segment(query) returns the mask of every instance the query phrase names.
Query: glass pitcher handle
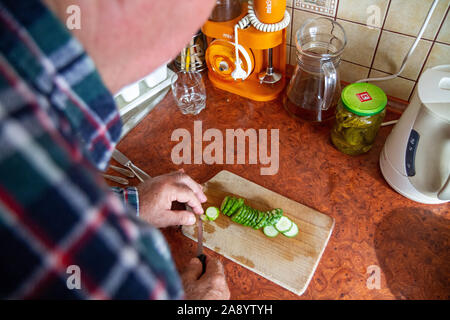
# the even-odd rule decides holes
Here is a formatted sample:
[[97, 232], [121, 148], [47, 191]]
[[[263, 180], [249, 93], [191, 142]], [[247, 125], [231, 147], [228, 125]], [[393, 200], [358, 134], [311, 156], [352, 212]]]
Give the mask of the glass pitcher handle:
[[328, 110], [331, 105], [335, 93], [336, 87], [337, 77], [337, 73], [333, 63], [330, 61], [325, 62], [321, 61], [321, 67], [323, 71], [325, 76], [324, 81], [325, 82], [324, 87], [324, 93], [323, 97], [322, 110]]

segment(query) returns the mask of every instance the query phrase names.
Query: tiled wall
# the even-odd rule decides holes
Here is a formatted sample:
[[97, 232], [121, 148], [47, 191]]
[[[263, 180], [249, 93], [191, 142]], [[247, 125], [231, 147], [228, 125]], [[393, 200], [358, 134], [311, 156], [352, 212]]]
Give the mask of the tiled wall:
[[[405, 55], [414, 41], [433, 1], [429, 0], [287, 0], [287, 9], [291, 11], [292, 20], [288, 34], [288, 64], [296, 65], [295, 34], [306, 19], [319, 16], [328, 16], [339, 22], [347, 33], [348, 42], [343, 55], [340, 70], [341, 79], [349, 83], [363, 78], [383, 76], [397, 72]], [[449, 6], [450, 0], [440, 0], [438, 5], [423, 36], [406, 66], [400, 77], [392, 80], [374, 83], [382, 88], [388, 95], [406, 101], [410, 101], [419, 76], [423, 71], [430, 67], [442, 64], [450, 64], [450, 21]]]

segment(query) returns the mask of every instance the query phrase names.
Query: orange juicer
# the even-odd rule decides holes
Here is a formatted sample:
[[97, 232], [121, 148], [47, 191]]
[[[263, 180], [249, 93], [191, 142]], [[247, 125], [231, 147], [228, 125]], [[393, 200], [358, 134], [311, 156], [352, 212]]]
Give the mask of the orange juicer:
[[205, 56], [208, 69], [208, 75], [210, 80], [216, 87], [256, 101], [269, 101], [275, 99], [284, 89], [286, 82], [286, 28], [290, 22], [290, 16], [286, 9], [286, 0], [250, 0], [242, 5], [240, 15], [225, 21], [219, 18], [215, 21], [209, 20], [203, 25], [202, 30], [206, 37], [208, 46]]

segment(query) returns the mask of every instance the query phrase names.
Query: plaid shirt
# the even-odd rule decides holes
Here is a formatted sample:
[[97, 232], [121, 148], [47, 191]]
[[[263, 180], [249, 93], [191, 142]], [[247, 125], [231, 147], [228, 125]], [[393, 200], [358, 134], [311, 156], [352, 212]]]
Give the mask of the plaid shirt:
[[[181, 283], [165, 240], [159, 231], [139, 220], [107, 186], [98, 171], [106, 168], [112, 152], [120, 135], [121, 122], [112, 97], [102, 83], [93, 63], [81, 46], [47, 8], [37, 0], [0, 0], [0, 298], [115, 299], [174, 299], [183, 297]], [[114, 189], [124, 199], [137, 209], [136, 189]]]

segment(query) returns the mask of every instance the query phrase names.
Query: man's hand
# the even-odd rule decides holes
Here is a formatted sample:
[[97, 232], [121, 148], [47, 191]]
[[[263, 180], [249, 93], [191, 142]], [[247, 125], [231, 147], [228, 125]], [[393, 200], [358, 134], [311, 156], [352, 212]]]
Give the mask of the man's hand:
[[146, 181], [138, 186], [140, 202], [140, 217], [154, 226], [159, 228], [176, 225], [191, 225], [195, 223], [196, 219], [194, 214], [185, 210], [171, 210], [172, 202], [176, 201], [188, 204], [196, 214], [202, 214], [204, 211], [201, 204], [207, 200], [200, 184], [199, 184], [182, 171], [179, 171], [159, 176]]
[[186, 299], [193, 300], [226, 300], [230, 299], [230, 293], [224, 273], [222, 264], [218, 260], [214, 260], [208, 257], [207, 256], [205, 273], [201, 276], [202, 268], [202, 264], [198, 258], [192, 258], [185, 270], [181, 275], [182, 280], [185, 292]]

